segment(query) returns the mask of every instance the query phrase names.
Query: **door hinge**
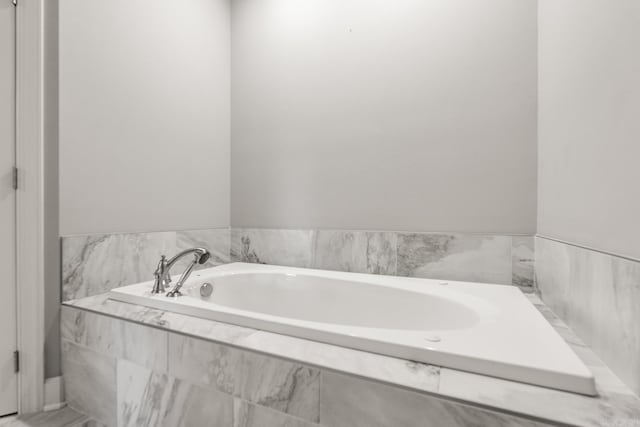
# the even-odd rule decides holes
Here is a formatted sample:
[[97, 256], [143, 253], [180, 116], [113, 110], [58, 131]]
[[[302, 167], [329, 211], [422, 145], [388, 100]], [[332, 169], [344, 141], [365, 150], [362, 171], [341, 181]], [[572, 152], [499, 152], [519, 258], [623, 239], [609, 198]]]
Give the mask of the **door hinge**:
[[15, 350], [17, 351], [14, 351], [14, 372], [19, 372], [20, 368], [20, 360], [19, 351]]
[[15, 6], [17, 6], [18, 0], [12, 0], [12, 4]]
[[14, 165], [12, 172], [12, 186], [14, 190], [17, 190], [18, 188], [18, 168], [15, 166]]

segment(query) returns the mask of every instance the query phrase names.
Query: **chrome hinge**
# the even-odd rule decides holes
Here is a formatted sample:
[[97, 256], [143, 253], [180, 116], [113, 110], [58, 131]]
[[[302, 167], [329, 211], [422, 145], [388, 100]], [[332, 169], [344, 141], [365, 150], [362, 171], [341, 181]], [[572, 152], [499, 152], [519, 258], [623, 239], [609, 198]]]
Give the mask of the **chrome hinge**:
[[12, 4], [15, 6], [17, 6], [17, 0], [12, 0]]
[[14, 351], [14, 372], [19, 372], [20, 368], [20, 362], [19, 351], [15, 350], [17, 351]]
[[12, 186], [14, 190], [17, 190], [18, 188], [18, 168], [15, 166], [14, 165], [12, 172]]

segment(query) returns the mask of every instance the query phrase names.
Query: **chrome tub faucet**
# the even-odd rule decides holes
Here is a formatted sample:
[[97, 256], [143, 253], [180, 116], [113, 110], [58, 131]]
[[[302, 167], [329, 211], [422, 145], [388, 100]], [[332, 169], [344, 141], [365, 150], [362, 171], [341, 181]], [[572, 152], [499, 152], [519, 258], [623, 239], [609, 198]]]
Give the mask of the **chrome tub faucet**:
[[203, 248], [191, 248], [183, 251], [177, 254], [168, 261], [163, 254], [154, 273], [155, 278], [153, 288], [151, 294], [157, 294], [164, 293], [171, 282], [170, 271], [177, 261], [190, 254], [194, 254], [194, 259], [185, 270], [180, 277], [173, 289], [165, 294], [169, 297], [174, 297], [182, 295], [179, 291], [192, 272], [195, 266], [199, 264], [204, 264], [210, 257], [210, 252]]

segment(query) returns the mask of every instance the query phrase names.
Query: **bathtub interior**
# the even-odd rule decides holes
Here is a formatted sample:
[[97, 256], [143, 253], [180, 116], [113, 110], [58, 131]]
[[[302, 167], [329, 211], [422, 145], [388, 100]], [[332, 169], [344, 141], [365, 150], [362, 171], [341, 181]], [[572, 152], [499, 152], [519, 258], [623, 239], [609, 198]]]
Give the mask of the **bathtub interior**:
[[[467, 328], [480, 322], [480, 316], [471, 305], [455, 301], [433, 293], [428, 294], [342, 279], [334, 279], [306, 274], [272, 273], [241, 273], [209, 277], [205, 275], [192, 282], [185, 293], [192, 297], [213, 302], [219, 305], [246, 311], [313, 322], [326, 322], [338, 325], [387, 329], [410, 330], [441, 330]], [[200, 285], [211, 282], [214, 292], [208, 297], [200, 296]], [[381, 315], [391, 307], [403, 307], [390, 315]]]

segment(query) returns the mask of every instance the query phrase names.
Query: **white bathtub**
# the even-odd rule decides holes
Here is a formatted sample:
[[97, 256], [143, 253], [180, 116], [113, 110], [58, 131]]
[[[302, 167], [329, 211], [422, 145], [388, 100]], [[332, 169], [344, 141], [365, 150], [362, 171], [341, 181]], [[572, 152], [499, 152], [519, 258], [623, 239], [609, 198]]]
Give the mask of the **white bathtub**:
[[[447, 367], [589, 395], [597, 394], [592, 374], [523, 294], [516, 287], [462, 282], [407, 278], [238, 263], [197, 271], [183, 287], [184, 296], [175, 298], [150, 294], [152, 281], [114, 289], [110, 293], [111, 299], [244, 326]], [[206, 282], [213, 284], [213, 294], [207, 298], [200, 297], [200, 286]]]

